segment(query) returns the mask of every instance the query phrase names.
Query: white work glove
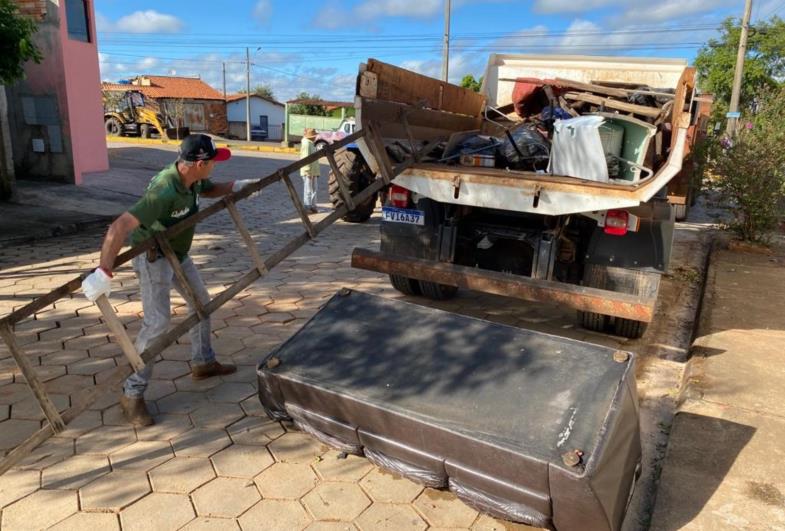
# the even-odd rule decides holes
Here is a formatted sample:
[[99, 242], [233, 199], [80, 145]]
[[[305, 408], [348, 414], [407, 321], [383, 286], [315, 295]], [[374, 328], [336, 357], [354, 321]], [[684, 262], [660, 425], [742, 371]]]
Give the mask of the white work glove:
[[[258, 180], [254, 179], [245, 179], [241, 180], [234, 180], [231, 191], [235, 193], [240, 191], [246, 186], [250, 184], [258, 182]], [[251, 198], [259, 196], [261, 194], [261, 190], [259, 190], [250, 195]]]
[[94, 302], [96, 300], [102, 295], [108, 296], [111, 291], [111, 283], [112, 277], [107, 274], [102, 268], [98, 268], [84, 279], [81, 286], [85, 295], [89, 300]]

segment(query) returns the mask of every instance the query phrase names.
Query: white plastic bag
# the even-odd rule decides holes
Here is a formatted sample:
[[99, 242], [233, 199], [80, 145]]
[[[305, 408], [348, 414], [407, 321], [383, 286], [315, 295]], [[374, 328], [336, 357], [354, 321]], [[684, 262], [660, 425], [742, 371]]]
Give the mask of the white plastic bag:
[[555, 121], [551, 153], [550, 172], [556, 175], [561, 175], [601, 182], [609, 182], [608, 168], [605, 155], [598, 127], [603, 123], [603, 118], [599, 116], [581, 116], [576, 118]]

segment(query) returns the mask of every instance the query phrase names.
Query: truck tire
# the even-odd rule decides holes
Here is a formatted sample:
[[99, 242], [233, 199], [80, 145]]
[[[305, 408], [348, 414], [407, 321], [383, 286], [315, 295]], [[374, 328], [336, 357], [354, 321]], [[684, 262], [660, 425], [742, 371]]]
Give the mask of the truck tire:
[[417, 280], [399, 275], [390, 274], [389, 276], [391, 285], [398, 291], [406, 295], [413, 296], [421, 295], [420, 286]]
[[447, 300], [452, 298], [456, 295], [458, 288], [454, 286], [446, 285], [433, 282], [420, 280], [418, 281], [421, 293], [427, 298], [434, 300]]
[[151, 132], [152, 128], [150, 124], [141, 124], [140, 129], [140, 136], [147, 139], [151, 138]]
[[[584, 268], [583, 285], [601, 289], [607, 289], [619, 292], [642, 296], [657, 296], [660, 274], [640, 271], [632, 271], [595, 264], [586, 264]], [[578, 311], [578, 321], [581, 326], [592, 331], [603, 332], [610, 332], [618, 336], [633, 339], [637, 339], [643, 336], [649, 323], [640, 321], [610, 316], [593, 312]], [[619, 274], [623, 271], [627, 271], [623, 274]]]
[[[336, 165], [344, 177], [345, 188], [354, 196], [371, 184], [375, 177], [359, 152], [347, 149], [338, 152], [335, 156]], [[375, 207], [378, 194], [374, 194], [362, 203], [355, 203], [355, 209], [342, 218], [345, 222], [360, 223], [367, 221], [371, 216]], [[331, 171], [329, 175], [328, 185], [330, 198], [334, 209], [338, 209], [344, 204], [338, 183], [339, 176]]]
[[105, 120], [105, 131], [107, 135], [114, 136], [121, 136], [123, 130], [122, 125], [118, 119], [111, 117]]

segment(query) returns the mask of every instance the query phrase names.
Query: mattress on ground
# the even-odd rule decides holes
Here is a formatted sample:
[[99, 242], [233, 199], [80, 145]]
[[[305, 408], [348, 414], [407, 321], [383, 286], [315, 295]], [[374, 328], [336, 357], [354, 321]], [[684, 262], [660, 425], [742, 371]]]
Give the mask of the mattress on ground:
[[378, 465], [435, 488], [449, 488], [467, 503], [491, 515], [532, 525], [560, 529], [619, 530], [641, 457], [633, 358], [630, 354], [597, 345], [525, 330], [345, 289], [334, 296], [306, 325], [259, 364], [258, 372], [260, 400], [270, 418], [293, 420], [300, 428], [343, 451], [364, 455]]

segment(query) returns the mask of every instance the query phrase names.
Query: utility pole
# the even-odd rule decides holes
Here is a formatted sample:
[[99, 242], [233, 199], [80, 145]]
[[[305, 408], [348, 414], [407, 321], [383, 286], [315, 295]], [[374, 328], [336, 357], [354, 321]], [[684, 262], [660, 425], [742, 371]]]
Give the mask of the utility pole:
[[226, 63], [224, 62], [222, 63], [223, 83], [223, 93], [224, 99], [225, 101], [227, 96], [226, 91]]
[[251, 140], [250, 103], [250, 58], [249, 49], [250, 48], [246, 47], [246, 140], [250, 142]]
[[449, 63], [449, 52], [450, 30], [451, 0], [445, 0], [444, 23], [443, 57], [442, 62], [442, 80], [448, 83]]
[[738, 111], [743, 74], [743, 70], [746, 54], [748, 33], [752, 7], [752, 0], [746, 0], [745, 5], [745, 10], [742, 23], [741, 33], [737, 57], [731, 98], [726, 132], [731, 136], [736, 133], [738, 122]]

